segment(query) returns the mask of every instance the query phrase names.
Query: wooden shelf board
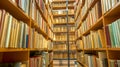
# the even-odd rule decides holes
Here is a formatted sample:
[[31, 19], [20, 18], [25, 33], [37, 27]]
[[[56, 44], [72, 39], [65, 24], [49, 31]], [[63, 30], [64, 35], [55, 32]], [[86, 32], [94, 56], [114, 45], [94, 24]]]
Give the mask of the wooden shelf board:
[[120, 3], [119, 1], [116, 5], [103, 15], [105, 16], [106, 17], [118, 16], [120, 12]]
[[80, 61], [78, 59], [77, 61], [78, 63], [85, 67], [86, 65]]
[[28, 24], [30, 24], [30, 20], [29, 16], [26, 15], [21, 9], [16, 6], [18, 5], [13, 4], [12, 1], [8, 0], [0, 0], [0, 4], [1, 4], [0, 8], [4, 9], [8, 12], [14, 17], [17, 19], [22, 21]]
[[[53, 25], [66, 25], [67, 23], [53, 23]], [[73, 22], [69, 22], [71, 23], [68, 23], [70, 25], [74, 25], [76, 23]]]
[[106, 51], [106, 48], [91, 48], [89, 49], [84, 49], [84, 52], [87, 53], [93, 53], [98, 52], [102, 52]]
[[12, 52], [25, 51], [29, 51], [26, 47], [25, 49], [23, 48], [0, 48], [0, 52]]
[[98, 19], [97, 22], [94, 23], [88, 30], [83, 33], [83, 35], [85, 35], [89, 34], [91, 30], [95, 30], [101, 27], [101, 29], [103, 25], [102, 18], [102, 17]]
[[76, 39], [77, 40], [81, 39], [83, 35], [79, 35], [81, 36]]
[[[67, 40], [54, 40], [54, 42], [67, 42]], [[70, 40], [69, 42], [74, 42], [74, 40]]]
[[[53, 32], [56, 34], [67, 33], [67, 31], [60, 31], [58, 32]], [[71, 33], [75, 34], [75, 31], [70, 31], [69, 34], [73, 34]]]
[[51, 63], [48, 64], [48, 67], [52, 64], [53, 64], [53, 60], [49, 62]]
[[78, 53], [79, 52], [83, 51], [83, 49], [77, 49]]
[[[66, 17], [66, 14], [53, 14], [53, 17]], [[68, 14], [68, 16], [74, 16], [74, 14]]]
[[[69, 60], [67, 58], [61, 58], [63, 59], [59, 58], [53, 58], [53, 60]], [[70, 60], [76, 60], [76, 58], [71, 58]]]
[[[66, 6], [61, 6], [57, 7], [59, 6], [55, 6], [51, 8], [54, 10], [66, 9]], [[68, 9], [74, 9], [74, 6], [68, 6]]]
[[120, 51], [120, 48], [108, 48], [108, 51]]
[[[62, 0], [57, 0], [52, 2], [53, 3], [61, 3], [59, 2], [64, 3], [66, 2], [66, 0], [60, 1]], [[74, 0], [68, 0], [68, 3], [74, 3], [76, 1]]]

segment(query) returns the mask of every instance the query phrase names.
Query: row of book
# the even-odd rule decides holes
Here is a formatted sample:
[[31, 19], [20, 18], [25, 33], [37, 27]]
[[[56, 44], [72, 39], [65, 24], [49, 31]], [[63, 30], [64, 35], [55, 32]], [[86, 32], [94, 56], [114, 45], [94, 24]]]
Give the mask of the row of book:
[[[67, 50], [67, 45], [65, 44], [60, 44], [56, 45], [56, 44], [52, 47], [56, 50]], [[70, 47], [69, 45], [70, 50], [75, 50], [76, 48], [75, 44], [70, 44]]]
[[105, 0], [101, 0], [103, 7], [103, 13], [106, 13], [108, 11], [118, 3], [120, 2], [120, 0], [108, 0], [110, 1]]
[[[66, 41], [67, 40], [67, 36], [64, 34], [62, 35], [56, 35], [54, 39], [60, 41]], [[69, 38], [70, 42], [71, 41], [75, 40], [75, 36], [73, 35], [72, 34]]]
[[111, 60], [110, 58], [110, 67], [120, 67], [120, 60]]
[[[53, 32], [67, 32], [67, 27], [63, 26], [57, 26], [56, 27], [55, 26], [53, 30], [55, 31]], [[69, 27], [69, 32], [71, 32], [75, 31], [75, 27]]]
[[[54, 53], [54, 57], [52, 58], [59, 59], [67, 59], [68, 57], [67, 53], [68, 54], [67, 52], [61, 52], [63, 53], [58, 52], [60, 53]], [[70, 53], [70, 57], [71, 59], [76, 58], [76, 54], [74, 53]]]
[[30, 61], [30, 67], [42, 67], [43, 62], [42, 61], [42, 56], [33, 56], [35, 57], [30, 57], [29, 63]]
[[28, 25], [24, 23], [21, 21], [19, 21], [16, 19], [14, 17], [4, 10], [1, 10], [2, 12], [0, 26], [0, 33], [1, 31], [0, 36], [0, 45], [1, 43], [0, 47], [3, 48], [8, 48], [9, 47], [14, 48], [23, 47], [27, 48], [28, 47], [28, 43], [29, 39], [28, 40], [29, 36], [29, 29]]
[[90, 31], [90, 34], [86, 36], [83, 36], [81, 40], [77, 40], [76, 45], [78, 48], [79, 49], [83, 49], [83, 45], [84, 47], [84, 49], [91, 48], [105, 48], [105, 37], [103, 29], [100, 29], [96, 31]]
[[[89, 12], [87, 17], [86, 18], [83, 22], [78, 32], [81, 34], [82, 34], [94, 25], [97, 21], [102, 15], [101, 6], [100, 8], [101, 4], [99, 0], [95, 5]], [[93, 20], [93, 18], [94, 18], [94, 19]]]
[[77, 60], [81, 62], [81, 63], [85, 63], [85, 61], [84, 52], [79, 52], [75, 55], [77, 55]]
[[[55, 67], [67, 67], [67, 64], [68, 64], [68, 60], [54, 60], [53, 63]], [[74, 67], [74, 66], [72, 66], [72, 65], [75, 65], [75, 60], [70, 60], [70, 64], [72, 64], [71, 67]], [[65, 64], [66, 64], [66, 65]], [[59, 65], [59, 66], [58, 66]], [[65, 66], [64, 65], [65, 65]]]
[[47, 48], [49, 43], [50, 44], [53, 42], [50, 42], [47, 40], [33, 28], [31, 28], [25, 23], [14, 18], [14, 17], [4, 10], [1, 10], [1, 12], [2, 12], [0, 16], [1, 16], [0, 23], [0, 33], [1, 31], [0, 36], [0, 48], [29, 48], [27, 47], [34, 48]]
[[[48, 31], [49, 28], [46, 27], [48, 26], [45, 20], [38, 9], [36, 5], [35, 0], [26, 1], [22, 0], [16, 0], [18, 1], [11, 0], [15, 3], [26, 13], [36, 22], [37, 22], [37, 25], [46, 33], [48, 33], [50, 31], [51, 33], [51, 30]], [[43, 10], [45, 18], [46, 17], [47, 19], [47, 17], [50, 18], [47, 13], [47, 9], [46, 11], [45, 6], [43, 6], [44, 4], [43, 0], [39, 0], [37, 1], [39, 6], [42, 6], [40, 8]], [[52, 28], [52, 25], [49, 21], [49, 23]], [[34, 8], [34, 9], [33, 10], [33, 8]]]
[[85, 50], [87, 48], [105, 48], [105, 37], [104, 39], [105, 35], [104, 37], [104, 31], [101, 29], [100, 29], [96, 31], [91, 31], [89, 35], [83, 37], [83, 42]]
[[117, 20], [110, 24], [108, 24], [105, 28], [106, 33], [105, 31], [106, 35], [107, 45], [107, 47], [119, 48], [120, 47], [119, 43], [120, 45], [120, 36], [119, 38], [120, 32], [120, 19], [117, 19]]
[[[66, 17], [58, 17], [54, 18], [54, 23], [66, 23], [67, 20]], [[68, 17], [69, 21], [69, 23], [72, 22], [74, 22], [74, 17]]]
[[77, 49], [83, 49], [84, 44], [83, 46], [83, 40], [80, 39], [76, 41], [76, 45]]
[[[51, 61], [51, 56], [54, 56], [52, 55], [47, 52], [42, 52], [42, 54], [38, 52], [34, 52], [32, 53], [31, 54], [31, 55], [29, 59], [29, 64], [30, 66], [28, 67], [48, 67], [48, 63], [49, 65]], [[53, 59], [53, 58], [52, 57], [52, 59]]]
[[[64, 14], [68, 13], [64, 10], [56, 10], [52, 11], [54, 16], [55, 13], [55, 15], [60, 14]], [[69, 9], [68, 14], [74, 14], [74, 10], [73, 9]]]
[[0, 67], [29, 67], [29, 62], [28, 61], [25, 61], [21, 62], [17, 62], [5, 63], [0, 63]]
[[67, 49], [66, 45], [67, 46], [66, 44], [62, 44], [56, 45], [56, 43], [53, 47], [53, 49], [58, 50], [66, 50]]
[[107, 56], [105, 52], [98, 52], [98, 56], [94, 55], [85, 54], [84, 57], [85, 55], [85, 64], [89, 67], [108, 67], [108, 65]]

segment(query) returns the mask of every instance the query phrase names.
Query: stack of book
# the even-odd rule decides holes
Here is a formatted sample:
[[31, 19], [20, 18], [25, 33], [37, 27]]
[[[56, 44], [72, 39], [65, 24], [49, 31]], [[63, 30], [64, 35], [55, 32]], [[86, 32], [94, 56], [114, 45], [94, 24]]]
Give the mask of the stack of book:
[[61, 35], [56, 35], [55, 38], [56, 41], [66, 41], [67, 40], [67, 36], [63, 34]]
[[97, 57], [94, 55], [89, 55], [85, 54], [85, 65], [86, 63], [88, 67], [100, 67], [98, 66], [103, 67], [108, 67], [108, 63], [107, 59], [106, 54], [105, 52], [98, 52], [98, 57]]
[[111, 60], [110, 58], [110, 67], [119, 67], [120, 65], [120, 60]]
[[105, 48], [105, 37], [104, 39], [105, 35], [104, 37], [104, 31], [101, 29], [100, 29], [96, 31], [91, 31], [89, 35], [85, 36], [83, 36], [83, 41], [85, 50], [87, 48]]
[[120, 47], [119, 43], [120, 45], [120, 39], [119, 34], [120, 36], [120, 29], [119, 31], [120, 27], [120, 19], [117, 20], [113, 22], [113, 23], [106, 26], [105, 29], [106, 33], [105, 31], [107, 40], [107, 46], [109, 47], [116, 48]]
[[82, 40], [78, 40], [77, 39], [76, 44], [77, 49], [83, 49], [83, 41]]

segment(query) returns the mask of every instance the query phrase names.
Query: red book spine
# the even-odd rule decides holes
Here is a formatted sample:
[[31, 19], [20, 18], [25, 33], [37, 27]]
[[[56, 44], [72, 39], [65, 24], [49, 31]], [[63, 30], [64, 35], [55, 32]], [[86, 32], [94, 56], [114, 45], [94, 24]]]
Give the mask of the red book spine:
[[107, 43], [107, 47], [111, 47], [111, 43], [109, 30], [108, 26], [106, 26], [105, 29], [106, 37]]

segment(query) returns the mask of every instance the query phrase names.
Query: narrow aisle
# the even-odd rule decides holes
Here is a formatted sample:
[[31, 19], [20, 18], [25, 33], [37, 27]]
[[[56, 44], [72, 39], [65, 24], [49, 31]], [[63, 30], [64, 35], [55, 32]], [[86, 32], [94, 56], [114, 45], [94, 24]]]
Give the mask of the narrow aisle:
[[[75, 0], [68, 0], [68, 4], [67, 5], [67, 0], [53, 0], [51, 4], [52, 5], [53, 19], [54, 20], [53, 27], [54, 35], [53, 50], [54, 48], [53, 53], [54, 51], [53, 58], [53, 66], [56, 67], [68, 67], [68, 54], [69, 56], [70, 62], [70, 67], [75, 67], [76, 56], [76, 52], [75, 39], [75, 23], [74, 10], [74, 6]], [[69, 48], [69, 54], [68, 53], [68, 46]], [[67, 7], [68, 5], [68, 9], [67, 11]], [[69, 46], [68, 45], [69, 42]]]

